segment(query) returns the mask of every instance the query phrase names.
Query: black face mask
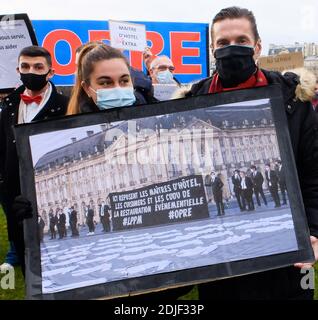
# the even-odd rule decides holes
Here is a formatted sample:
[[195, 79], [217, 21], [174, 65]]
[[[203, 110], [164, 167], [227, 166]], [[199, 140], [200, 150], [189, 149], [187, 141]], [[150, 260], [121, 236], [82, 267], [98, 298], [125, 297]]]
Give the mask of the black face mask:
[[238, 85], [248, 80], [255, 72], [257, 68], [255, 62], [253, 58], [254, 53], [254, 49], [252, 47], [236, 45], [230, 45], [223, 48], [217, 49], [215, 50], [214, 55], [216, 59], [216, 69], [219, 75], [222, 86], [226, 88], [236, 87]]
[[39, 91], [41, 90], [47, 85], [48, 81], [46, 78], [47, 76], [50, 72], [50, 69], [47, 74], [40, 75], [32, 73], [20, 73], [20, 78], [22, 82], [26, 88], [32, 91]]

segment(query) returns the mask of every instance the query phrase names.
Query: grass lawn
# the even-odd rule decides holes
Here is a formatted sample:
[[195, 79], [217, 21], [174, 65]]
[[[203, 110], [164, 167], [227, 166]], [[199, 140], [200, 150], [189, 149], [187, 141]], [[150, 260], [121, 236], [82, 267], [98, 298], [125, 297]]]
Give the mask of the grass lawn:
[[[8, 289], [4, 290], [0, 288], [0, 300], [19, 300], [24, 299], [24, 280], [20, 268], [16, 266], [15, 271], [16, 278], [15, 279], [15, 289], [13, 290]], [[0, 264], [3, 262], [8, 248], [7, 234], [5, 217], [0, 207]], [[192, 291], [179, 299], [183, 300], [198, 300], [198, 294], [197, 289], [195, 286]], [[316, 271], [315, 276], [316, 280], [315, 287], [316, 288], [315, 293], [315, 299], [318, 300], [318, 265], [316, 265]], [[3, 276], [0, 272], [0, 281]]]

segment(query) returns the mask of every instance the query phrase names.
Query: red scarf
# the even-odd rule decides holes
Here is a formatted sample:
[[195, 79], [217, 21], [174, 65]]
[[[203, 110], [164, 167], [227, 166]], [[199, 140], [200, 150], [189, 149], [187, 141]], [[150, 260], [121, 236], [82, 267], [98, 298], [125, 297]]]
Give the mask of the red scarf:
[[258, 87], [267, 86], [268, 82], [264, 74], [261, 70], [259, 70], [251, 76], [248, 80], [243, 83], [242, 83], [235, 87], [231, 88], [223, 88], [223, 87], [219, 78], [219, 76], [217, 73], [213, 76], [211, 84], [209, 89], [209, 93], [216, 93], [241, 89], [245, 89]]

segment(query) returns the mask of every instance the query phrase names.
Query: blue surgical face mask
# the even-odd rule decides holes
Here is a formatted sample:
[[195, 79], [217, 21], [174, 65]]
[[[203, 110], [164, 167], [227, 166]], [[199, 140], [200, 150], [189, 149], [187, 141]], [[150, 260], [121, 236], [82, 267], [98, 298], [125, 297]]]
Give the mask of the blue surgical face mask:
[[168, 70], [164, 70], [166, 71], [162, 71], [158, 72], [157, 76], [156, 76], [159, 83], [160, 84], [171, 84], [175, 83], [175, 82], [173, 78], [173, 74]]
[[136, 101], [136, 98], [134, 94], [134, 88], [132, 87], [126, 87], [124, 88], [118, 87], [114, 88], [108, 89], [97, 89], [96, 91], [92, 88], [91, 88], [97, 95], [97, 99], [96, 104], [99, 109], [102, 110], [119, 107], [129, 106], [133, 105]]

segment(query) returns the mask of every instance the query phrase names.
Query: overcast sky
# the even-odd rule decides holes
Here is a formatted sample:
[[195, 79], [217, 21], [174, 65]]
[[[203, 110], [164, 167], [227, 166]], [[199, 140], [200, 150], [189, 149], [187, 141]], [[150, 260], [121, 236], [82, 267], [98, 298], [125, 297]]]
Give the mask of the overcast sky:
[[51, 151], [71, 143], [71, 138], [75, 137], [79, 140], [87, 136], [86, 131], [93, 131], [96, 133], [101, 131], [100, 125], [96, 125], [92, 126], [88, 126], [80, 128], [62, 130], [43, 134], [35, 135], [30, 137], [30, 142], [32, 154], [33, 166], [35, 166], [38, 161], [42, 156]]
[[160, 0], [156, 1], [144, 0], [66, 0], [0, 0], [0, 14], [27, 13], [31, 19], [44, 20], [50, 19], [63, 20], [107, 20], [111, 19], [127, 21], [159, 21], [182, 22], [201, 22], [210, 23], [211, 19], [220, 9], [228, 6], [237, 5], [251, 9], [256, 16], [260, 33], [266, 51], [262, 53], [267, 55], [268, 43], [285, 44], [297, 42], [318, 42], [318, 0], [292, 0], [288, 1], [270, 0], [238, 0], [234, 1], [222, 0]]

